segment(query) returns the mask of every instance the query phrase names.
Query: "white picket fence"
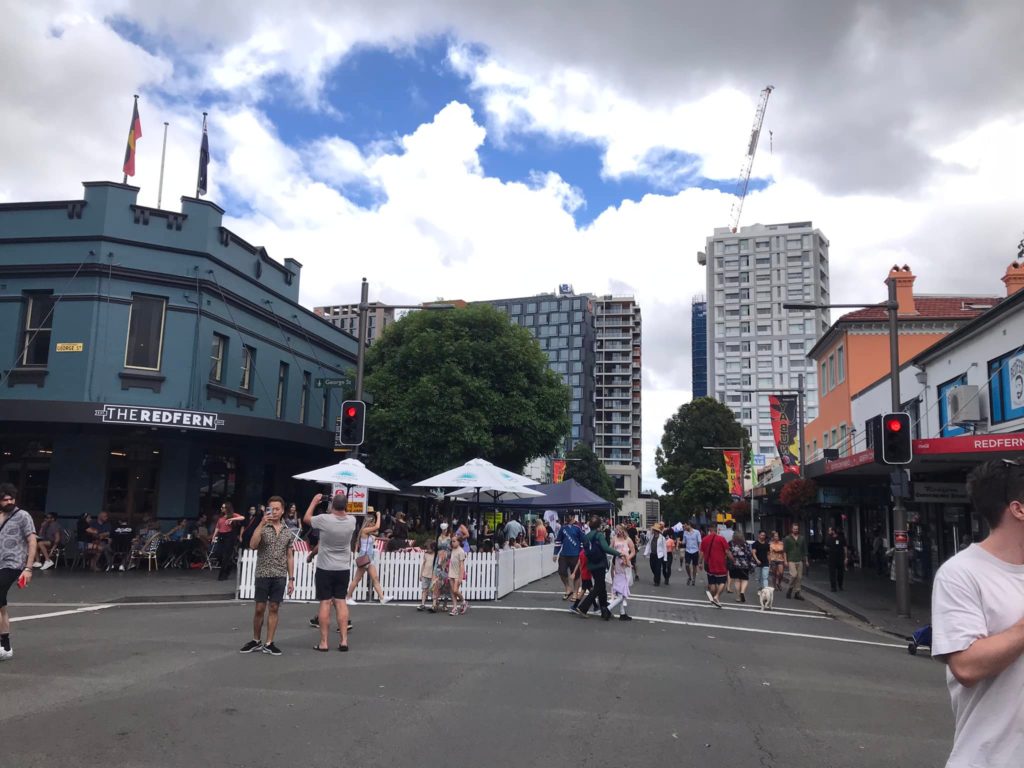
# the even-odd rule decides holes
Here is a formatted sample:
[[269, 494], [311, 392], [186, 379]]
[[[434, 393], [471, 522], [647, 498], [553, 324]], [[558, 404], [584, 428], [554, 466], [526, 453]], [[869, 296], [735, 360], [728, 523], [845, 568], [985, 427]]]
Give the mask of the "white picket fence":
[[[501, 550], [493, 553], [472, 553], [467, 557], [466, 566], [467, 578], [462, 588], [467, 600], [494, 600], [553, 573], [558, 569], [554, 560], [554, 545], [549, 544], [530, 548]], [[400, 601], [418, 601], [421, 596], [420, 575], [422, 552], [384, 552], [377, 555], [378, 576], [385, 595]], [[314, 577], [316, 560], [307, 564], [304, 557], [295, 556], [296, 581], [294, 593], [285, 600], [310, 601], [315, 599]], [[250, 599], [254, 596], [256, 551], [245, 549], [239, 553], [237, 572], [237, 598]], [[363, 577], [353, 596], [359, 601], [367, 601], [371, 596], [371, 588], [368, 577]], [[354, 576], [356, 569], [354, 559], [350, 570]]]

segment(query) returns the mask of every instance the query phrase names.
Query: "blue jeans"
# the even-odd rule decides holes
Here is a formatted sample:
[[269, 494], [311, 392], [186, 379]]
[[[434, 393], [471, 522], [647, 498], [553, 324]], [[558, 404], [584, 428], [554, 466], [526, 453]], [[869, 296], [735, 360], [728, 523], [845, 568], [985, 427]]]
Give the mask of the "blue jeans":
[[758, 568], [759, 579], [759, 583], [762, 588], [769, 585], [769, 566], [765, 565]]

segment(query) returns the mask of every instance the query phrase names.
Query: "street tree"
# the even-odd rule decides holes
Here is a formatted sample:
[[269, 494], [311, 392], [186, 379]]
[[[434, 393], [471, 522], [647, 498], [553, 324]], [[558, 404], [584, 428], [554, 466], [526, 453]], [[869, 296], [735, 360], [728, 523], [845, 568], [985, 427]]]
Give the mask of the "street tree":
[[528, 330], [511, 324], [506, 315], [485, 304], [441, 312], [413, 312], [389, 326], [367, 351], [365, 390], [373, 399], [367, 415], [368, 464], [377, 472], [399, 482], [415, 481], [478, 457], [517, 472], [533, 458], [552, 453], [570, 430], [570, 391], [559, 375], [548, 369], [548, 359]]
[[780, 493], [780, 502], [796, 517], [801, 517], [804, 511], [817, 500], [818, 487], [814, 480], [798, 478], [784, 485]]
[[721, 471], [708, 469], [697, 469], [688, 477], [678, 495], [678, 502], [681, 507], [691, 513], [702, 511], [706, 514], [719, 510], [729, 503], [731, 499], [725, 474]]
[[605, 466], [587, 444], [581, 442], [567, 454], [567, 459], [575, 459], [566, 463], [565, 480], [574, 479], [581, 485], [605, 500], [619, 504], [618, 496], [612, 479], [608, 473]]
[[664, 481], [664, 491], [669, 494], [679, 493], [692, 473], [697, 469], [722, 470], [723, 462], [721, 452], [704, 450], [706, 446], [743, 447], [745, 456], [748, 442], [747, 431], [738, 423], [731, 409], [711, 398], [698, 398], [683, 405], [666, 422], [661, 444], [656, 451], [656, 469], [658, 477]]

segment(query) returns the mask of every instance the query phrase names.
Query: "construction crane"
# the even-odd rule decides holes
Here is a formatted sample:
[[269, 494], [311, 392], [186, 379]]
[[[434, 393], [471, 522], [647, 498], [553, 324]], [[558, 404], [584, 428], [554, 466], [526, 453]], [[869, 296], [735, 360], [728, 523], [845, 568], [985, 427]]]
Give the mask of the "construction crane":
[[733, 233], [737, 232], [744, 202], [748, 189], [754, 159], [758, 144], [768, 100], [774, 87], [768, 84], [761, 92], [747, 151], [741, 170], [739, 178], [740, 182], [740, 190], [737, 198], [732, 207], [731, 216], [731, 229]]

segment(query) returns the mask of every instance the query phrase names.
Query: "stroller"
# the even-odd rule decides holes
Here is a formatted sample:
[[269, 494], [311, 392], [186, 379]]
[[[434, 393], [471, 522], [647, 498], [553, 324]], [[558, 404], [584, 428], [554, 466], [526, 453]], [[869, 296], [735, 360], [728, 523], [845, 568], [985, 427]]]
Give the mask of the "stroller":
[[924, 646], [930, 650], [932, 639], [932, 628], [930, 624], [915, 631], [909, 639], [907, 652], [911, 655], [916, 655], [919, 647]]

